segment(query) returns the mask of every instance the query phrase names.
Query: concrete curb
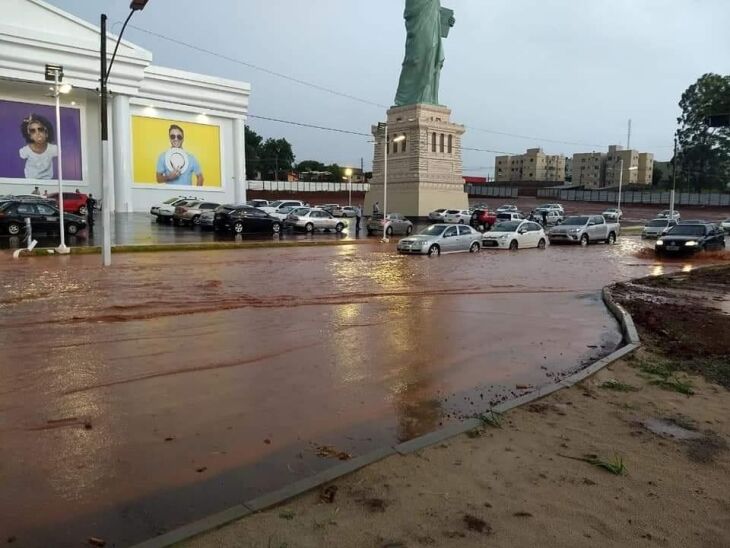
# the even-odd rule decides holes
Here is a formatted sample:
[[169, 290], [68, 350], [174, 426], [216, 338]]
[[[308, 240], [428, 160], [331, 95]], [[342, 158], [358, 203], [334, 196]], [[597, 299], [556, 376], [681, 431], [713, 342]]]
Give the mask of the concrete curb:
[[[393, 446], [384, 447], [338, 465], [273, 492], [261, 496], [226, 510], [136, 545], [132, 548], [165, 548], [199, 535], [214, 530], [253, 513], [259, 512], [347, 475], [357, 470], [390, 456], [411, 454], [469, 431], [482, 425], [480, 419], [472, 418]], [[628, 344], [570, 376], [554, 384], [544, 386], [516, 398], [497, 405], [491, 409], [497, 413], [502, 413], [545, 397], [562, 389], [571, 387], [640, 347], [639, 337], [630, 314], [614, 300], [610, 288], [606, 287], [602, 292], [603, 301], [620, 324], [625, 340]]]
[[[375, 240], [371, 239], [358, 239], [356, 240], [314, 241], [284, 241], [230, 242], [218, 242], [183, 244], [141, 244], [112, 246], [112, 253], [116, 254], [123, 253], [140, 253], [163, 252], [192, 251], [240, 249], [277, 248], [302, 247], [321, 247], [364, 244]], [[101, 254], [101, 246], [89, 246], [87, 247], [71, 247], [71, 255]], [[37, 248], [29, 252], [25, 252], [23, 256], [32, 256], [47, 257], [56, 255], [53, 248]]]

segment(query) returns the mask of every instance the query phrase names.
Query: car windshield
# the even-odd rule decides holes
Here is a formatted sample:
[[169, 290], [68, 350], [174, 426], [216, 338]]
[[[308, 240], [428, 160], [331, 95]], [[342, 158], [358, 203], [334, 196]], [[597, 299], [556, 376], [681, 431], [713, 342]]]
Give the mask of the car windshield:
[[282, 201], [279, 200], [269, 203], [269, 207], [273, 207], [275, 208], [279, 206], [284, 202]]
[[423, 235], [434, 236], [442, 234], [447, 227], [447, 225], [431, 225], [419, 232]]
[[515, 232], [521, 223], [521, 221], [509, 221], [507, 222], [496, 223], [492, 229], [493, 232]]
[[180, 199], [178, 198], [171, 198], [169, 199], [164, 201], [163, 204], [168, 204], [168, 205], [178, 201]]
[[647, 223], [646, 227], [666, 227], [668, 224], [668, 220], [662, 219], [658, 220], [653, 220]]
[[660, 213], [662, 215], [670, 215], [677, 212], [673, 212], [670, 210], [665, 210]]
[[539, 206], [538, 205], [538, 209], [552, 209], [553, 207], [553, 205], [551, 204], [544, 204]]
[[604, 211], [609, 212], [615, 212], [618, 210], [615, 208], [608, 208]]
[[445, 209], [437, 209], [433, 212], [438, 213], [442, 213], [446, 211]]
[[569, 217], [563, 221], [562, 225], [567, 225], [580, 226], [584, 225], [588, 223], [589, 218], [585, 216], [579, 216], [575, 217]]
[[291, 213], [295, 215], [305, 215], [309, 212], [309, 208], [296, 208], [292, 210]]
[[446, 213], [451, 215], [460, 213], [460, 211], [458, 210], [448, 210]]
[[671, 228], [667, 235], [676, 236], [703, 236], [705, 233], [705, 227], [702, 225], [678, 225], [672, 228]]

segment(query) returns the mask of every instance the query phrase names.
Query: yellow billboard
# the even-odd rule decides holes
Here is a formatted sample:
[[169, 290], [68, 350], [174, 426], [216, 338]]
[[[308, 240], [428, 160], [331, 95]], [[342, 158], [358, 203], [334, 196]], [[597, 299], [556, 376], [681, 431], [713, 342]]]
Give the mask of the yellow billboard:
[[218, 188], [222, 187], [220, 148], [220, 126], [140, 116], [132, 116], [133, 176], [135, 184], [151, 185], [213, 187]]

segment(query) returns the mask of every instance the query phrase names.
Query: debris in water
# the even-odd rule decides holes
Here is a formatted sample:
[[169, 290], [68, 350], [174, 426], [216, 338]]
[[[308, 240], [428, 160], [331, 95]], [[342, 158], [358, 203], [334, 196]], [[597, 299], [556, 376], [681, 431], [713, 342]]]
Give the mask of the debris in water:
[[96, 537], [91, 537], [88, 539], [88, 543], [93, 546], [102, 547], [106, 546], [106, 541], [100, 538]]
[[335, 497], [338, 490], [338, 486], [332, 485], [323, 489], [320, 493], [320, 501], [326, 503], [330, 504], [334, 502]]
[[321, 457], [330, 458], [336, 458], [340, 460], [348, 460], [352, 458], [352, 455], [344, 451], [341, 451], [331, 446], [318, 446], [316, 452], [316, 454]]
[[480, 533], [491, 534], [492, 530], [491, 526], [485, 521], [475, 516], [468, 514], [463, 516], [463, 520], [469, 530], [475, 531]]

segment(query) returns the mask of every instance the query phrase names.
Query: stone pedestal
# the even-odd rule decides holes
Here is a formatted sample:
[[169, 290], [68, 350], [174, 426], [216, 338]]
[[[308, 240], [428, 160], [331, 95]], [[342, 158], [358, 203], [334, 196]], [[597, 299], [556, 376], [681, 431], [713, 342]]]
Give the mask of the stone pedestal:
[[[387, 113], [388, 145], [387, 158], [387, 212], [400, 213], [410, 217], [426, 217], [430, 211], [440, 208], [467, 209], [468, 197], [464, 190], [462, 171], [461, 138], [465, 131], [464, 126], [450, 122], [451, 110], [442, 106], [418, 104], [391, 108]], [[364, 213], [370, 215], [374, 202], [379, 202], [381, 212], [385, 208], [384, 187], [384, 163], [385, 151], [382, 133], [378, 133], [377, 126], [372, 126], [372, 132], [375, 138], [373, 173], [370, 190], [365, 196]], [[400, 141], [394, 140], [402, 136], [406, 138]]]

